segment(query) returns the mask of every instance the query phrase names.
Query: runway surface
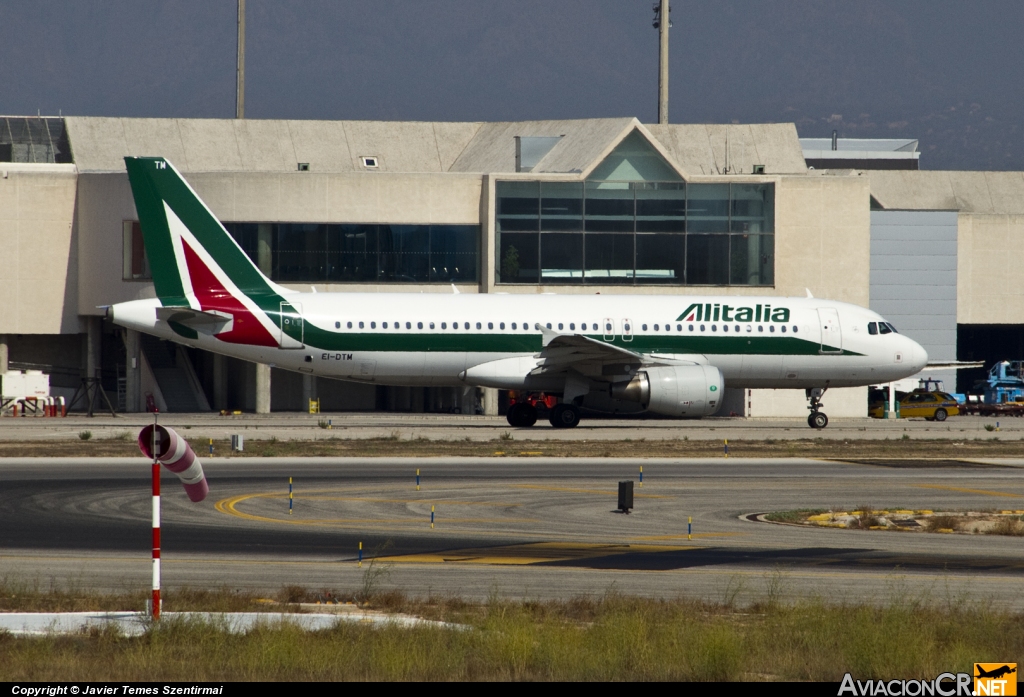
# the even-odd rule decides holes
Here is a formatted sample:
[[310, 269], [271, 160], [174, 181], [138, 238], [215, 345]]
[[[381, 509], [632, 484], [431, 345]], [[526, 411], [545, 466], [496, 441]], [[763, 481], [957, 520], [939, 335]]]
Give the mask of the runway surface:
[[[952, 457], [942, 466], [883, 466], [810, 460], [705, 460], [417, 458], [236, 459], [204, 462], [212, 493], [202, 504], [190, 504], [173, 474], [163, 477], [164, 587], [203, 586], [276, 590], [287, 584], [354, 592], [368, 583], [417, 595], [455, 594], [466, 597], [561, 598], [614, 591], [669, 597], [684, 595], [720, 600], [754, 601], [768, 594], [877, 602], [897, 596], [990, 600], [1002, 606], [1024, 608], [1024, 539], [1008, 537], [816, 529], [751, 522], [747, 514], [801, 508], [1024, 509], [1024, 461], [961, 462]], [[148, 588], [150, 528], [149, 465], [144, 459], [0, 459], [0, 578], [105, 589]], [[618, 480], [638, 480], [641, 465], [644, 477], [631, 515], [615, 512]], [[288, 513], [288, 476], [294, 480], [294, 512]], [[355, 564], [360, 540], [366, 557], [361, 569]], [[421, 472], [421, 490], [415, 487], [415, 469]]]
[[[769, 419], [717, 417], [694, 420], [659, 418], [585, 418], [576, 429], [554, 429], [542, 418], [533, 428], [513, 428], [500, 416], [353, 412], [328, 414], [273, 413], [268, 415], [160, 414], [160, 423], [185, 431], [188, 438], [225, 440], [238, 433], [248, 440], [277, 438], [281, 440], [352, 439], [380, 438], [491, 441], [509, 433], [516, 441], [553, 440], [563, 441], [643, 439], [742, 440], [822, 438], [828, 440], [936, 439], [995, 438], [1013, 442], [1024, 438], [1024, 419], [958, 416], [941, 423], [915, 419], [884, 420], [865, 418], [833, 418], [824, 430], [809, 429], [805, 417]], [[4, 418], [0, 432], [0, 441], [77, 441], [81, 432], [88, 429], [96, 440], [129, 435], [132, 440], [141, 428], [153, 422], [150, 414], [126, 414], [115, 417], [73, 415], [66, 418]], [[998, 424], [999, 432], [986, 430]]]

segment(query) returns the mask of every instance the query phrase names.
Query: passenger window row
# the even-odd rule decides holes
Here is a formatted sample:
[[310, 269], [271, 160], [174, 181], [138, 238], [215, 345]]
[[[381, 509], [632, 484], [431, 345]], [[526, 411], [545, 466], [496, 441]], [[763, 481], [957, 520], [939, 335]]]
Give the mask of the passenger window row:
[[[377, 321], [347, 321], [346, 329], [366, 329], [377, 329]], [[752, 333], [754, 325], [732, 325], [722, 324], [721, 332], [743, 333], [745, 327], [746, 333]], [[896, 332], [892, 325], [880, 322], [876, 328], [875, 323], [869, 323], [869, 334], [876, 334], [881, 327], [881, 333]], [[436, 330], [436, 322], [416, 322], [416, 329], [421, 330], [425, 329]], [[719, 325], [715, 324], [708, 325], [699, 324], [699, 332], [718, 332]], [[598, 323], [580, 323], [580, 331], [598, 331]], [[393, 322], [390, 326], [396, 330], [402, 329], [402, 322]], [[688, 332], [697, 331], [697, 325], [689, 324], [685, 326]], [[463, 330], [470, 330], [472, 326], [470, 322], [461, 322]], [[776, 324], [768, 324], [768, 333], [776, 333]], [[440, 330], [446, 330], [450, 327], [447, 322], [439, 322]], [[755, 330], [759, 333], [765, 333], [765, 325], [759, 324]], [[627, 323], [622, 326], [627, 334], [632, 331], [631, 324]], [[460, 322], [451, 322], [451, 330], [459, 330]], [[495, 322], [486, 322], [487, 330], [495, 330]], [[787, 325], [778, 325], [780, 333], [788, 333]], [[510, 330], [519, 330], [519, 324], [513, 321], [510, 325]], [[529, 323], [523, 322], [521, 326], [523, 331], [530, 331]], [[612, 333], [613, 329], [612, 324], [606, 324], [605, 333]], [[406, 321], [403, 328], [411, 330], [413, 326], [412, 322]], [[566, 323], [557, 323], [557, 329], [564, 332]], [[506, 330], [506, 323], [498, 322], [498, 330]], [[568, 330], [576, 331], [576, 323], [568, 323]], [[484, 323], [476, 322], [474, 327], [482, 331]], [[389, 329], [389, 322], [381, 322], [381, 329]], [[794, 325], [790, 329], [795, 335], [799, 331], [798, 326]], [[683, 324], [676, 324], [676, 331], [683, 332]], [[648, 332], [648, 325], [644, 324], [640, 326], [643, 332]], [[660, 331], [660, 324], [653, 324], [653, 331]], [[553, 323], [549, 322], [544, 325], [550, 330], [553, 330]], [[336, 320], [335, 329], [341, 329], [342, 323]], [[665, 324], [665, 331], [672, 331], [671, 324]], [[534, 323], [534, 329], [540, 329], [540, 323]]]
[[[746, 333], [752, 333], [754, 325], [749, 324], [745, 325], [736, 324], [732, 325], [723, 324], [720, 329], [726, 333], [731, 331], [735, 333], [740, 333], [744, 331], [744, 325]], [[768, 324], [768, 333], [775, 333], [776, 329], [776, 324]], [[756, 330], [759, 333], [765, 333], [765, 325], [759, 323]], [[687, 324], [687, 332], [695, 332], [695, 324]], [[780, 333], [787, 333], [787, 325], [778, 325]], [[718, 332], [718, 324], [710, 324], [710, 331]], [[699, 331], [704, 332], [708, 330], [708, 325], [700, 324]], [[792, 333], [796, 334], [799, 330], [797, 325], [793, 325], [791, 328]], [[676, 331], [683, 331], [683, 325], [677, 324]], [[654, 331], [660, 331], [658, 323], [652, 326]], [[648, 331], [648, 325], [642, 324], [642, 331]], [[671, 325], [665, 324], [665, 331], [671, 331]]]
[[[366, 329], [377, 329], [378, 323], [374, 321], [349, 321], [345, 323], [347, 329]], [[416, 329], [421, 330], [425, 329], [433, 330], [437, 329], [438, 323], [441, 330], [447, 330], [450, 325], [446, 322], [437, 323], [433, 322], [415, 322]], [[402, 322], [381, 322], [381, 329], [392, 328], [396, 330], [402, 329]], [[451, 322], [451, 329], [457, 331], [460, 327], [460, 322]], [[487, 322], [485, 327], [489, 330], [495, 330], [495, 322]], [[472, 326], [470, 322], [462, 322], [462, 328], [469, 331]], [[506, 330], [506, 323], [500, 321], [497, 325], [498, 330]], [[412, 329], [414, 323], [407, 321], [403, 324], [405, 329]], [[482, 331], [484, 322], [476, 322], [475, 328]], [[517, 330], [520, 325], [514, 321], [509, 327], [513, 330]], [[530, 325], [526, 322], [522, 322], [522, 330], [528, 331]], [[335, 329], [341, 329], [343, 324], [339, 321], [335, 321]], [[539, 324], [535, 324], [535, 328], [539, 328]], [[575, 323], [570, 326], [575, 329]], [[548, 323], [548, 329], [552, 325]]]

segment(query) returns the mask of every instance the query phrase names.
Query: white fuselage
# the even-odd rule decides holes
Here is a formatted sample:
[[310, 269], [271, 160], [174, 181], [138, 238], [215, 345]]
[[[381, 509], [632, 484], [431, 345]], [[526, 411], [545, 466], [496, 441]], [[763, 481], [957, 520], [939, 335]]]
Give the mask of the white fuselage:
[[[892, 381], [918, 373], [926, 365], [927, 353], [914, 341], [898, 333], [868, 334], [868, 323], [883, 321], [877, 313], [857, 306], [815, 298], [585, 295], [293, 293], [287, 299], [301, 316], [301, 342], [277, 332], [281, 346], [273, 347], [229, 343], [206, 333], [189, 339], [155, 317], [160, 300], [139, 300], [112, 306], [111, 315], [116, 324], [201, 349], [308, 374], [353, 381], [406, 386], [460, 386], [475, 384], [465, 372], [483, 364], [509, 358], [534, 356], [542, 350], [542, 326], [560, 334], [581, 334], [657, 359], [707, 363], [720, 369], [729, 388], [796, 388], [861, 386]], [[683, 313], [697, 304], [705, 311], [700, 320], [692, 310], [686, 320]], [[263, 318], [279, 329], [282, 317]], [[506, 379], [501, 386], [515, 389]]]

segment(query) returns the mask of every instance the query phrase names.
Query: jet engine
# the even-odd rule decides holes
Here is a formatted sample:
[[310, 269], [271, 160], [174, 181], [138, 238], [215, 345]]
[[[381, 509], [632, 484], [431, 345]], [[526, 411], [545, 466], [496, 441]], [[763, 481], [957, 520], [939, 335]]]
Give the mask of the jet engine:
[[706, 365], [687, 365], [655, 367], [641, 370], [628, 382], [613, 383], [610, 388], [610, 396], [615, 399], [639, 402], [646, 410], [663, 415], [699, 417], [712, 415], [718, 411], [724, 395], [724, 380], [721, 371], [717, 367]]

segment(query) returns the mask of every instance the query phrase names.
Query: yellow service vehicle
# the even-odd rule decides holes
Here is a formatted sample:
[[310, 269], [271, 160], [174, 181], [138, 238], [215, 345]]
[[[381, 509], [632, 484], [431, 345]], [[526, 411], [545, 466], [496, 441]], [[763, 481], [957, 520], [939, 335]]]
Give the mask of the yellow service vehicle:
[[[914, 417], [925, 418], [926, 420], [943, 421], [949, 416], [954, 416], [960, 413], [958, 402], [952, 395], [941, 391], [913, 391], [902, 396], [898, 400], [900, 418], [910, 418]], [[885, 418], [885, 403], [873, 402], [869, 408], [869, 416], [875, 418]]]

